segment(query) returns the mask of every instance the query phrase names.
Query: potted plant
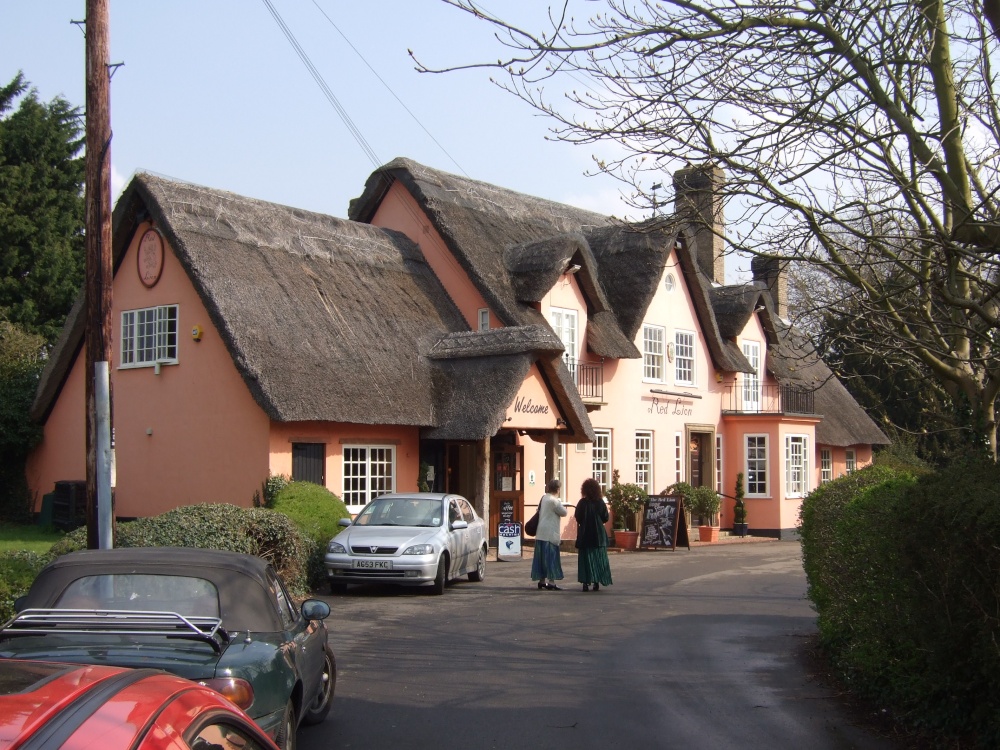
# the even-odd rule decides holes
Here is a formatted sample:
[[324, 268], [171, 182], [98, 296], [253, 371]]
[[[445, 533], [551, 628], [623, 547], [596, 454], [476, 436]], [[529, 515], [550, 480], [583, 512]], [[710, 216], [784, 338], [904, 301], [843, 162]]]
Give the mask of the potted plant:
[[638, 541], [638, 535], [636, 515], [642, 508], [648, 496], [645, 490], [638, 485], [630, 483], [621, 483], [619, 479], [620, 475], [618, 470], [614, 470], [612, 474], [612, 484], [607, 493], [607, 497], [611, 507], [616, 546], [626, 549], [635, 549]]
[[737, 474], [734, 498], [735, 498], [734, 515], [733, 533], [741, 537], [745, 537], [748, 531], [747, 514], [744, 499], [744, 474], [741, 472]]
[[721, 497], [711, 487], [694, 487], [691, 492], [691, 508], [702, 519], [699, 528], [699, 541], [717, 541], [719, 535], [718, 516], [721, 505]]

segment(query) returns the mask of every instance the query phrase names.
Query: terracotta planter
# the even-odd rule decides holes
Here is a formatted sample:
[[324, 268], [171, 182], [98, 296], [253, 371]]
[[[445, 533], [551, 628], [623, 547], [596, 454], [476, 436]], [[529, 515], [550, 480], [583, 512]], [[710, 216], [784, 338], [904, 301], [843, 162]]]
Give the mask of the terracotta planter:
[[720, 528], [712, 526], [699, 526], [699, 541], [704, 542], [714, 542], [718, 541], [719, 537]]
[[616, 530], [614, 532], [615, 546], [628, 550], [632, 550], [636, 549], [639, 535], [638, 531]]

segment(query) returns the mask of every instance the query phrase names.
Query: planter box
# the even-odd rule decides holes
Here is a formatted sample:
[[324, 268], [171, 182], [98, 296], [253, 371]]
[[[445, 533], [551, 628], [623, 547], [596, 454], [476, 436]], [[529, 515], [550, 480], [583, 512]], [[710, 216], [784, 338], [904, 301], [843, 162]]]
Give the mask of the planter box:
[[628, 550], [636, 550], [639, 535], [639, 531], [614, 530], [614, 536], [615, 546]]
[[719, 538], [720, 527], [711, 526], [699, 526], [699, 541], [704, 542], [717, 542]]
[[734, 523], [733, 528], [733, 534], [742, 537], [746, 537], [748, 532], [748, 524], [746, 523], [738, 524], [740, 523]]

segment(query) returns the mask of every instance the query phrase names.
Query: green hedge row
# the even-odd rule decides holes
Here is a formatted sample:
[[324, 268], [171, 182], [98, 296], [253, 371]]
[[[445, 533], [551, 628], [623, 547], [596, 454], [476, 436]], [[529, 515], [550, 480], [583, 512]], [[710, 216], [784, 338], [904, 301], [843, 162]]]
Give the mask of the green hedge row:
[[[322, 562], [327, 542], [338, 532], [337, 521], [350, 515], [343, 503], [325, 488], [305, 482], [282, 483], [271, 499], [272, 508], [244, 508], [228, 504], [201, 504], [181, 507], [158, 516], [117, 523], [116, 528], [115, 547], [177, 546], [225, 550], [253, 554], [269, 561], [283, 578], [294, 596], [301, 597], [325, 583], [325, 573]], [[22, 552], [0, 553], [0, 623], [14, 615], [13, 600], [26, 593], [40, 569], [51, 560], [66, 553], [86, 548], [87, 536], [85, 528], [79, 528], [67, 534], [44, 555]]]
[[803, 503], [800, 529], [809, 596], [816, 608], [822, 647], [853, 692], [880, 703], [912, 727], [988, 747], [1000, 747], [1000, 507], [1000, 469], [995, 464], [958, 466], [934, 473], [875, 465], [819, 487]]

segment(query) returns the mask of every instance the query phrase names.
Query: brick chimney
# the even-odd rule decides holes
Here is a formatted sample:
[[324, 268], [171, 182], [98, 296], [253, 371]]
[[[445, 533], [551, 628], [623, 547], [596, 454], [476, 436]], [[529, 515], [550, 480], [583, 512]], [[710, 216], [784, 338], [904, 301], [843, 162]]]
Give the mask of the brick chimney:
[[761, 282], [765, 284], [769, 292], [777, 314], [780, 318], [787, 319], [789, 302], [788, 291], [788, 282], [783, 271], [788, 262], [777, 258], [754, 256], [751, 260], [751, 269], [754, 282]]
[[724, 222], [721, 189], [725, 182], [725, 173], [721, 168], [710, 165], [704, 165], [684, 168], [675, 172], [673, 179], [675, 195], [675, 215], [687, 221], [696, 260], [703, 272], [712, 280], [720, 284], [725, 284], [724, 242]]

